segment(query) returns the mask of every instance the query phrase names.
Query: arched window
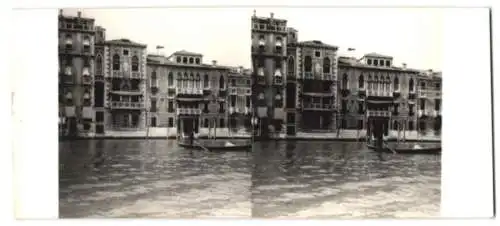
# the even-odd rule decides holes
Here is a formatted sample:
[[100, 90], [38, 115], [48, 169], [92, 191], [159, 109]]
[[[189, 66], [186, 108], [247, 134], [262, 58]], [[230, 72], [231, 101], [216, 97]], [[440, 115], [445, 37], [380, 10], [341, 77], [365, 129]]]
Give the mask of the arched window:
[[177, 63], [181, 63], [181, 58], [182, 57], [178, 56], [176, 58]]
[[188, 61], [187, 57], [183, 57], [183, 62], [184, 64], [188, 63]]
[[208, 74], [205, 74], [204, 77], [203, 81], [205, 89], [206, 88], [208, 88], [209, 84], [209, 78]]
[[395, 76], [394, 81], [394, 90], [397, 91], [399, 90], [399, 81], [398, 77]]
[[327, 57], [325, 57], [323, 61], [323, 73], [330, 73], [330, 65], [331, 63], [329, 58]]
[[364, 75], [362, 74], [361, 73], [358, 79], [358, 85], [360, 89], [364, 88]]
[[167, 81], [169, 86], [171, 87], [174, 86], [173, 82], [174, 84], [173, 73], [171, 72], [169, 72], [168, 77], [168, 81]]
[[189, 63], [192, 64], [194, 63], [194, 58], [192, 57], [189, 58]]
[[113, 70], [120, 70], [120, 56], [118, 54], [114, 54], [112, 60]]
[[201, 62], [200, 63], [200, 58], [196, 58], [195, 60], [196, 64], [200, 64]]
[[421, 89], [425, 89], [426, 87], [426, 86], [425, 82], [421, 82]]
[[197, 88], [201, 88], [199, 89], [203, 88], [201, 86], [200, 76], [199, 73], [197, 73], [195, 79], [195, 83], [196, 83], [195, 87]]
[[311, 56], [305, 56], [304, 63], [305, 72], [311, 72], [312, 70], [312, 60]]
[[139, 69], [139, 60], [137, 56], [133, 56], [132, 59], [132, 71], [138, 71]]
[[183, 88], [188, 88], [188, 76], [187, 72], [185, 72], [183, 78]]
[[409, 90], [410, 92], [414, 91], [414, 82], [412, 78], [410, 78], [409, 83]]
[[102, 67], [103, 67], [102, 62], [102, 57], [99, 53], [96, 58], [96, 74], [101, 75], [102, 75], [103, 72]]
[[294, 73], [294, 67], [295, 69], [294, 61], [293, 57], [289, 57], [288, 62], [288, 66], [287, 64], [288, 70], [287, 68], [288, 74], [289, 74], [293, 75]]
[[348, 78], [347, 74], [344, 73], [342, 80], [342, 88], [344, 89], [348, 89]]
[[222, 74], [220, 77], [219, 83], [219, 87], [220, 89], [224, 89], [225, 85], [224, 83], [225, 81], [224, 82], [224, 77]]

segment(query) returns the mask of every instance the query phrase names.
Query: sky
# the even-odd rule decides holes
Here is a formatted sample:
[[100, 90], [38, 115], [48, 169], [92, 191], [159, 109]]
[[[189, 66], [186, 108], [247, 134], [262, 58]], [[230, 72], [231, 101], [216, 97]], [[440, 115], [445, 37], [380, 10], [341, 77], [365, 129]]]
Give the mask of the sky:
[[[148, 45], [148, 53], [157, 53], [156, 46], [161, 44], [164, 48], [158, 53], [168, 55], [179, 50], [185, 50], [204, 54], [203, 63], [209, 63], [213, 60], [217, 60], [218, 64], [230, 66], [243, 66], [249, 69], [251, 64], [250, 51], [250, 24], [254, 9], [257, 16], [268, 17], [272, 11], [275, 18], [286, 19], [288, 27], [292, 27], [298, 30], [299, 41], [318, 40], [339, 47], [339, 54], [359, 58], [368, 53], [374, 52], [394, 57], [394, 66], [400, 66], [405, 62], [408, 68], [441, 70], [443, 51], [442, 37], [444, 10], [430, 8], [140, 8], [108, 9], [81, 9], [82, 16], [95, 18], [97, 25], [106, 27], [106, 36], [107, 40], [125, 38]], [[76, 15], [77, 9], [64, 9], [64, 15]], [[348, 52], [347, 48], [355, 48], [355, 52]]]

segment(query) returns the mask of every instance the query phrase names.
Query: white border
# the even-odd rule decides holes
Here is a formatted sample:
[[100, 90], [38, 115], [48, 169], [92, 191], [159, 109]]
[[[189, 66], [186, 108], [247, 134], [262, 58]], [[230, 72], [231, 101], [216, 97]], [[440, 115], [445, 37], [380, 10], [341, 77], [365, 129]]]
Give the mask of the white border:
[[[443, 123], [443, 214], [450, 217], [481, 216], [492, 215], [485, 209], [492, 201], [491, 192], [491, 128], [490, 113], [489, 56], [485, 54], [489, 51], [487, 29], [481, 21], [482, 16], [457, 8], [455, 12], [447, 13], [444, 35], [444, 46], [443, 85], [444, 93], [443, 111], [445, 115]], [[14, 20], [15, 30], [3, 30], [14, 32], [11, 42], [0, 42], [15, 49], [9, 57], [15, 60], [10, 64], [14, 70], [10, 75], [16, 79], [16, 106], [24, 110], [17, 110], [18, 116], [27, 126], [13, 134], [18, 142], [15, 161], [17, 184], [22, 184], [17, 203], [25, 205], [18, 214], [35, 218], [53, 218], [57, 216], [57, 136], [56, 77], [56, 61], [56, 21], [57, 10], [39, 11], [31, 10], [25, 12], [22, 18], [15, 16], [5, 22]], [[72, 7], [84, 5], [101, 6], [117, 6], [126, 4], [130, 6], [166, 4], [159, 1], [97, 1], [36, 1], [14, 1], [14, 7]], [[252, 1], [254, 5], [275, 5], [279, 4], [296, 5], [308, 4], [325, 5], [341, 4], [345, 5], [374, 4], [369, 1], [344, 1], [343, 3], [332, 1]], [[430, 1], [406, 1], [407, 5], [468, 5], [481, 6], [488, 5], [490, 1], [472, 1], [438, 2]], [[202, 1], [170, 1], [169, 5], [207, 5]], [[211, 2], [210, 5], [247, 5], [250, 3], [238, 3], [220, 0]], [[401, 1], [385, 1], [383, 5], [402, 5]], [[380, 221], [383, 225], [404, 223], [396, 221]], [[486, 225], [489, 221], [473, 221], [472, 225]], [[475, 123], [463, 123], [474, 115]], [[219, 225], [225, 223], [220, 221], [205, 221], [206, 225], [213, 222]], [[351, 224], [359, 221], [343, 221], [335, 223]], [[1, 142], [8, 147], [0, 150], [10, 150], [9, 142]], [[45, 222], [19, 222], [39, 225]], [[463, 131], [474, 131], [466, 138]], [[85, 221], [70, 221], [71, 224], [79, 224]], [[462, 222], [453, 221], [453, 225], [462, 225]], [[119, 224], [135, 223], [132, 221], [123, 221]], [[46, 128], [52, 128], [53, 133], [46, 132]], [[405, 221], [406, 224], [428, 222], [413, 222]], [[474, 143], [469, 140], [470, 136], [474, 138]], [[287, 221], [292, 224], [301, 221]], [[306, 224], [318, 222], [309, 220]], [[1, 136], [8, 141], [9, 136]], [[162, 224], [170, 222], [155, 221]], [[260, 221], [244, 221], [247, 223]], [[101, 221], [105, 222], [116, 223], [112, 221]]]

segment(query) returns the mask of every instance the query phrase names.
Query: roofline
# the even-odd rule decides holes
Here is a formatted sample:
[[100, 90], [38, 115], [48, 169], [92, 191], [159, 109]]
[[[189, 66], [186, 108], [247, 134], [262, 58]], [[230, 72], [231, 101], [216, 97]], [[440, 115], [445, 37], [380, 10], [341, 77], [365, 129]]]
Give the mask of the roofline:
[[146, 63], [147, 66], [151, 65], [152, 66], [160, 66], [167, 67], [172, 66], [172, 67], [191, 68], [195, 68], [210, 69], [229, 70], [231, 69], [227, 66], [218, 65], [214, 66], [206, 64], [199, 65], [193, 64], [180, 64], [173, 62], [162, 63], [158, 62], [151, 62], [149, 58], [148, 61]]
[[395, 71], [408, 72], [417, 73], [418, 75], [419, 71], [418, 70], [409, 68], [405, 69], [397, 67], [378, 67], [361, 64], [356, 65], [346, 64], [348, 63], [339, 62], [338, 65], [339, 69], [341, 67], [349, 67], [356, 68], [371, 69], [380, 70]]

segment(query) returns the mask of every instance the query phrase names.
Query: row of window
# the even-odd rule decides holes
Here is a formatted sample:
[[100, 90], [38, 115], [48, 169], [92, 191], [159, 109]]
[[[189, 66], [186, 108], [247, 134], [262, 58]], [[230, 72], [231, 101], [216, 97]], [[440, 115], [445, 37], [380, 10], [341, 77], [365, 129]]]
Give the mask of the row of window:
[[195, 64], [200, 65], [201, 63], [201, 59], [198, 57], [189, 57], [183, 56], [185, 57], [177, 56], [176, 59], [177, 63], [191, 64]]
[[[358, 78], [358, 88], [362, 89], [365, 88], [365, 79], [363, 74], [361, 74]], [[343, 74], [342, 81], [342, 87], [346, 89], [348, 89], [349, 85], [348, 86], [349, 80], [348, 76], [347, 74]], [[399, 78], [397, 77], [395, 77], [393, 81], [394, 86], [394, 90], [399, 90], [399, 84], [400, 86]], [[414, 82], [413, 78], [410, 78], [409, 83], [409, 92], [414, 91]], [[373, 80], [371, 74], [368, 78], [369, 84], [371, 80], [372, 81], [380, 81], [378, 76], [374, 76], [374, 78]], [[389, 76], [387, 76], [386, 79], [389, 80]], [[380, 78], [383, 79], [382, 75]]]
[[374, 59], [367, 59], [367, 63], [368, 65], [379, 66], [384, 66], [389, 67], [390, 65], [390, 60]]
[[[199, 73], [198, 72], [195, 76], [193, 73], [188, 74], [186, 71], [183, 76], [182, 72], [178, 72], [177, 77], [178, 83], [182, 83], [182, 81], [200, 81], [201, 78]], [[174, 84], [174, 76], [172, 72], [170, 72], [167, 76], [167, 83], [171, 86], [175, 85]], [[158, 79], [156, 71], [152, 71], [151, 74], [151, 84], [157, 84]], [[209, 76], [210, 75], [206, 74], [203, 77], [203, 87], [208, 88], [210, 80], [209, 81]], [[223, 89], [224, 87], [225, 89], [225, 79], [223, 75], [219, 76], [219, 88]], [[184, 83], [187, 84], [189, 83]]]
[[[116, 54], [114, 54], [112, 58], [112, 69], [115, 70], [120, 70], [121, 68], [121, 59], [120, 55]], [[131, 60], [131, 67], [132, 71], [136, 71], [135, 72], [139, 71], [139, 59], [137, 56], [133, 56]]]

